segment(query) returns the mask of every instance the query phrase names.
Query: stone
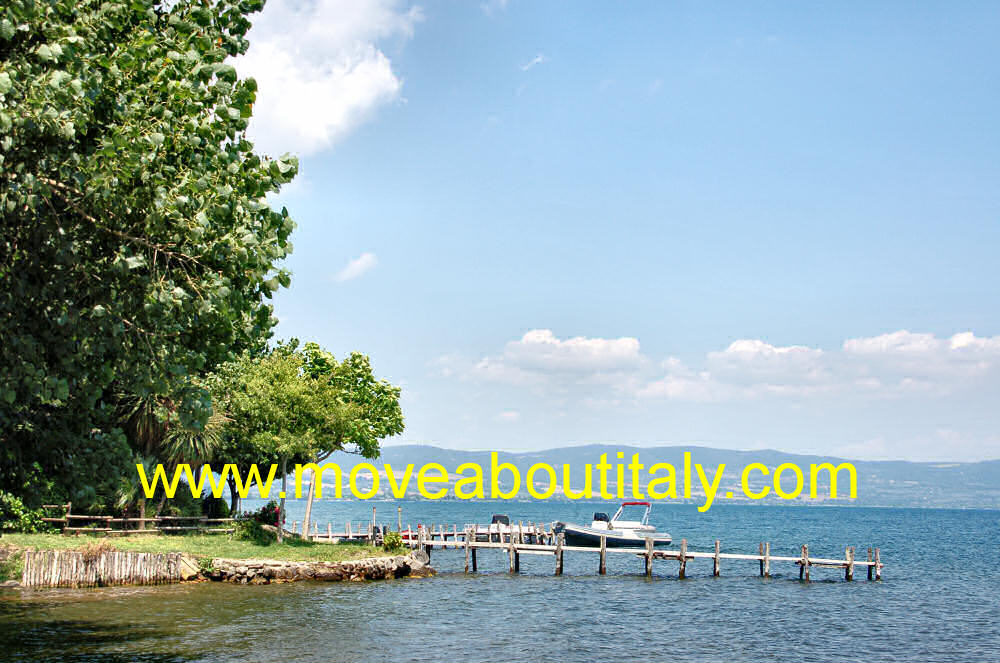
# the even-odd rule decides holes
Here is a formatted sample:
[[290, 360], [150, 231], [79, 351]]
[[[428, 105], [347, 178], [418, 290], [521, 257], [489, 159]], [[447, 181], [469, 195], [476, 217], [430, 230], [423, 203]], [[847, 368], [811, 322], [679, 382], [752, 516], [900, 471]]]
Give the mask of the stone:
[[178, 570], [181, 580], [186, 581], [190, 580], [199, 576], [201, 572], [199, 564], [193, 557], [184, 556], [180, 558], [178, 565]]

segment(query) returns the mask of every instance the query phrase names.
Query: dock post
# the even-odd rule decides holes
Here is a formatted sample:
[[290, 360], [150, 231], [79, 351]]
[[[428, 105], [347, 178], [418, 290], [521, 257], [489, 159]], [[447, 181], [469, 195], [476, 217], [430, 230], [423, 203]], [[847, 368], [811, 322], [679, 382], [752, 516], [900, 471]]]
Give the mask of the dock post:
[[397, 531], [400, 532], [402, 531], [401, 514], [401, 507], [397, 506]]
[[845, 558], [847, 562], [845, 573], [845, 581], [853, 581], [854, 571], [854, 554], [855, 552], [854, 547], [848, 547], [845, 552]]
[[600, 542], [600, 550], [599, 573], [601, 575], [606, 575], [606, 559], [607, 539], [606, 535], [601, 535]]
[[679, 560], [679, 579], [684, 579], [686, 575], [687, 547], [687, 543], [686, 538], [681, 540], [681, 544], [678, 558]]
[[803, 544], [801, 549], [800, 572], [800, 580], [804, 579], [806, 582], [810, 582], [810, 574], [808, 552], [808, 544]]
[[876, 546], [874, 553], [875, 581], [882, 581], [882, 566], [880, 562], [880, 549]]
[[653, 543], [652, 537], [646, 537], [645, 544], [646, 551], [645, 552], [645, 573], [646, 577], [652, 577], [652, 565]]
[[867, 560], [869, 563], [867, 567], [867, 580], [871, 581], [873, 578], [873, 568], [871, 564], [872, 560], [873, 560], [872, 555], [872, 548], [868, 546], [867, 553]]
[[770, 542], [766, 542], [764, 545], [764, 560], [763, 564], [764, 572], [764, 577], [770, 577]]
[[327, 534], [327, 538], [329, 542], [332, 542], [333, 537], [332, 536], [332, 523], [328, 521]]
[[298, 528], [298, 521], [293, 521], [292, 532], [292, 534], [295, 534]]
[[346, 537], [349, 541], [352, 537], [352, 535], [351, 524], [349, 520], [346, 523]]
[[563, 569], [563, 551], [564, 535], [561, 531], [557, 536], [556, 541], [556, 566], [555, 575], [562, 575]]
[[472, 562], [472, 569], [473, 573], [477, 572], [477, 548], [471, 548]]
[[430, 559], [433, 546], [433, 529], [431, 529], [429, 533], [430, 534], [429, 538], [427, 528], [424, 528], [424, 542], [425, 544], [424, 548], [428, 559], [428, 563], [430, 563]]
[[761, 577], [764, 577], [764, 544], [762, 541], [759, 545], [759, 553], [760, 557], [759, 564], [759, 573]]
[[376, 541], [376, 536], [375, 531], [377, 526], [376, 513], [376, 508], [374, 505], [372, 508], [372, 516], [371, 525], [369, 529], [369, 535], [371, 540], [371, 544], [374, 545]]
[[317, 522], [313, 521], [313, 540], [314, 540], [318, 539], [319, 535], [318, 524]]
[[508, 537], [509, 570], [511, 573], [515, 572], [516, 563], [515, 558], [516, 554], [514, 546], [514, 540], [513, 531], [511, 530]]
[[720, 550], [721, 544], [720, 540], [715, 540], [715, 552], [713, 570], [713, 574], [716, 578], [720, 576]]
[[469, 529], [470, 528], [466, 527], [464, 536], [465, 558], [465, 573], [469, 573], [470, 565], [470, 542]]

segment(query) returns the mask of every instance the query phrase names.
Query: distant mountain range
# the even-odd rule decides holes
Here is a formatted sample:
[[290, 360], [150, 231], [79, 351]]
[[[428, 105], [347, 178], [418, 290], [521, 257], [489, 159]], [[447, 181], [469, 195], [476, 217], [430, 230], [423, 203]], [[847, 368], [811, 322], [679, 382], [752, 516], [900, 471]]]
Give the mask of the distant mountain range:
[[[690, 451], [692, 463], [700, 463], [711, 481], [719, 464], [726, 464], [714, 504], [750, 503], [741, 490], [741, 473], [749, 463], [762, 463], [772, 470], [783, 463], [794, 463], [805, 473], [805, 489], [799, 498], [787, 500], [776, 497], [773, 490], [762, 502], [782, 504], [973, 508], [1000, 508], [1000, 459], [973, 463], [845, 460], [840, 458], [794, 454], [771, 450], [739, 451], [692, 446], [636, 447], [614, 444], [594, 444], [526, 452], [499, 452], [498, 461], [519, 467], [522, 478], [520, 499], [530, 499], [523, 482], [528, 468], [537, 462], [554, 466], [561, 486], [563, 464], [570, 464], [573, 490], [578, 490], [583, 484], [585, 465], [598, 463], [601, 454], [607, 453], [610, 464], [630, 462], [634, 453], [647, 468], [656, 463], [669, 463], [677, 469], [678, 496], [682, 495], [684, 452]], [[397, 476], [411, 462], [417, 469], [428, 463], [440, 463], [450, 472], [452, 484], [459, 477], [454, 470], [464, 463], [478, 463], [484, 469], [487, 498], [489, 494], [490, 452], [445, 449], [427, 445], [385, 446], [380, 458], [371, 462], [381, 472], [385, 463], [391, 464]], [[857, 470], [858, 495], [856, 499], [829, 499], [828, 472], [819, 473], [819, 499], [808, 499], [810, 464], [837, 464], [851, 461]], [[349, 497], [346, 474], [364, 458], [350, 454], [337, 454], [330, 459], [345, 471], [344, 498]], [[705, 499], [701, 481], [693, 469], [691, 499], [680, 497], [674, 501], [704, 504]], [[771, 484], [773, 479], [754, 469], [749, 484], [756, 491]], [[841, 472], [837, 493], [846, 496], [848, 487], [846, 472]], [[631, 471], [625, 470], [625, 497], [631, 497]], [[415, 470], [407, 491], [407, 497], [417, 497]], [[795, 482], [793, 473], [782, 476], [782, 483], [789, 491]], [[384, 473], [380, 480], [379, 493], [388, 496], [389, 488]], [[608, 472], [610, 493], [616, 492], [615, 471]], [[644, 492], [650, 476], [644, 469], [638, 481]], [[359, 473], [359, 485], [370, 485], [371, 475]], [[539, 490], [546, 485], [545, 473], [535, 476]], [[510, 473], [502, 473], [501, 486], [510, 488]], [[595, 471], [592, 478], [595, 495], [598, 488], [598, 477]], [[333, 475], [325, 475], [324, 484], [332, 487]], [[565, 499], [559, 491], [550, 499]], [[625, 455], [624, 461], [616, 457], [619, 451]], [[725, 498], [727, 491], [733, 492], [733, 498]]]

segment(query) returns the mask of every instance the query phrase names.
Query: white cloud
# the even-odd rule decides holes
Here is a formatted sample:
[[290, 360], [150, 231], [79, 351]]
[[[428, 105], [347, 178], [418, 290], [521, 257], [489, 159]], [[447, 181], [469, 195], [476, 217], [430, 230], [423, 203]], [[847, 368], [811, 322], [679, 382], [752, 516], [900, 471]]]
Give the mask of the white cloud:
[[612, 339], [577, 337], [560, 339], [549, 329], [535, 329], [525, 333], [520, 340], [507, 343], [500, 357], [484, 359], [479, 365], [496, 367], [500, 365], [521, 371], [547, 374], [556, 373], [569, 373], [577, 375], [628, 370], [634, 369], [642, 360], [638, 339], [626, 337]]
[[839, 350], [829, 351], [801, 346], [775, 346], [760, 340], [738, 340], [722, 351], [707, 353], [704, 371], [696, 373], [675, 359], [665, 364], [666, 375], [640, 389], [639, 395], [697, 401], [724, 400], [778, 396], [806, 397], [828, 392], [859, 393], [891, 397], [925, 394], [944, 395], [972, 386], [972, 380], [995, 373], [1000, 379], [1000, 337], [977, 337], [971, 332], [958, 333], [946, 339], [927, 333], [912, 333], [904, 330], [878, 336], [847, 339]]
[[255, 77], [259, 87], [250, 132], [259, 152], [275, 155], [288, 151], [303, 155], [323, 150], [365, 120], [375, 108], [398, 98], [403, 83], [393, 70], [391, 62], [378, 45], [379, 39], [410, 37], [422, 16], [419, 7], [405, 5], [396, 0], [285, 0], [267, 3], [266, 8], [254, 18], [254, 25], [249, 34], [250, 50], [235, 62], [241, 75]]
[[509, 423], [513, 423], [519, 421], [521, 417], [520, 412], [513, 410], [506, 410], [496, 415], [495, 420], [501, 422]]
[[722, 350], [710, 352], [694, 367], [673, 356], [657, 365], [642, 353], [638, 339], [630, 337], [612, 339], [580, 337], [560, 339], [549, 329], [535, 329], [506, 344], [501, 352], [470, 362], [454, 355], [440, 360], [440, 374], [481, 382], [496, 382], [533, 387], [558, 397], [627, 400], [661, 399], [696, 402], [722, 402], [772, 398], [800, 400], [828, 395], [897, 398], [950, 394], [973, 386], [973, 381], [994, 377], [1000, 385], [1000, 337], [978, 337], [968, 331], [946, 338], [903, 331], [874, 337], [849, 339], [839, 348], [830, 351], [801, 345], [778, 346], [759, 339], [738, 339]]
[[540, 64], [544, 63], [549, 59], [543, 54], [539, 53], [533, 58], [528, 62], [520, 67], [522, 71], [527, 71]]
[[361, 254], [358, 258], [352, 260], [335, 276], [335, 280], [342, 282], [352, 280], [358, 278], [372, 269], [379, 263], [376, 254], [366, 252]]

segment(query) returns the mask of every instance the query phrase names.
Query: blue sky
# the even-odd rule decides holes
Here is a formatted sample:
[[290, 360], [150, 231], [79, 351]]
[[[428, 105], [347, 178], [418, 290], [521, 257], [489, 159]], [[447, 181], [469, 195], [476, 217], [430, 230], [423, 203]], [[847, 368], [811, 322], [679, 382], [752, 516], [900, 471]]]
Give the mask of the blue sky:
[[404, 388], [405, 440], [459, 448], [529, 449], [599, 441], [783, 449], [863, 458], [976, 459], [1000, 457], [1000, 314], [1000, 41], [1000, 8], [994, 3], [776, 3], [394, 2], [390, 0], [272, 2], [251, 32], [252, 50], [238, 66], [261, 84], [252, 133], [262, 151], [299, 153], [303, 174], [279, 198], [297, 220], [292, 287], [276, 297], [280, 336], [316, 340], [339, 355], [357, 349], [371, 355], [377, 371]]

